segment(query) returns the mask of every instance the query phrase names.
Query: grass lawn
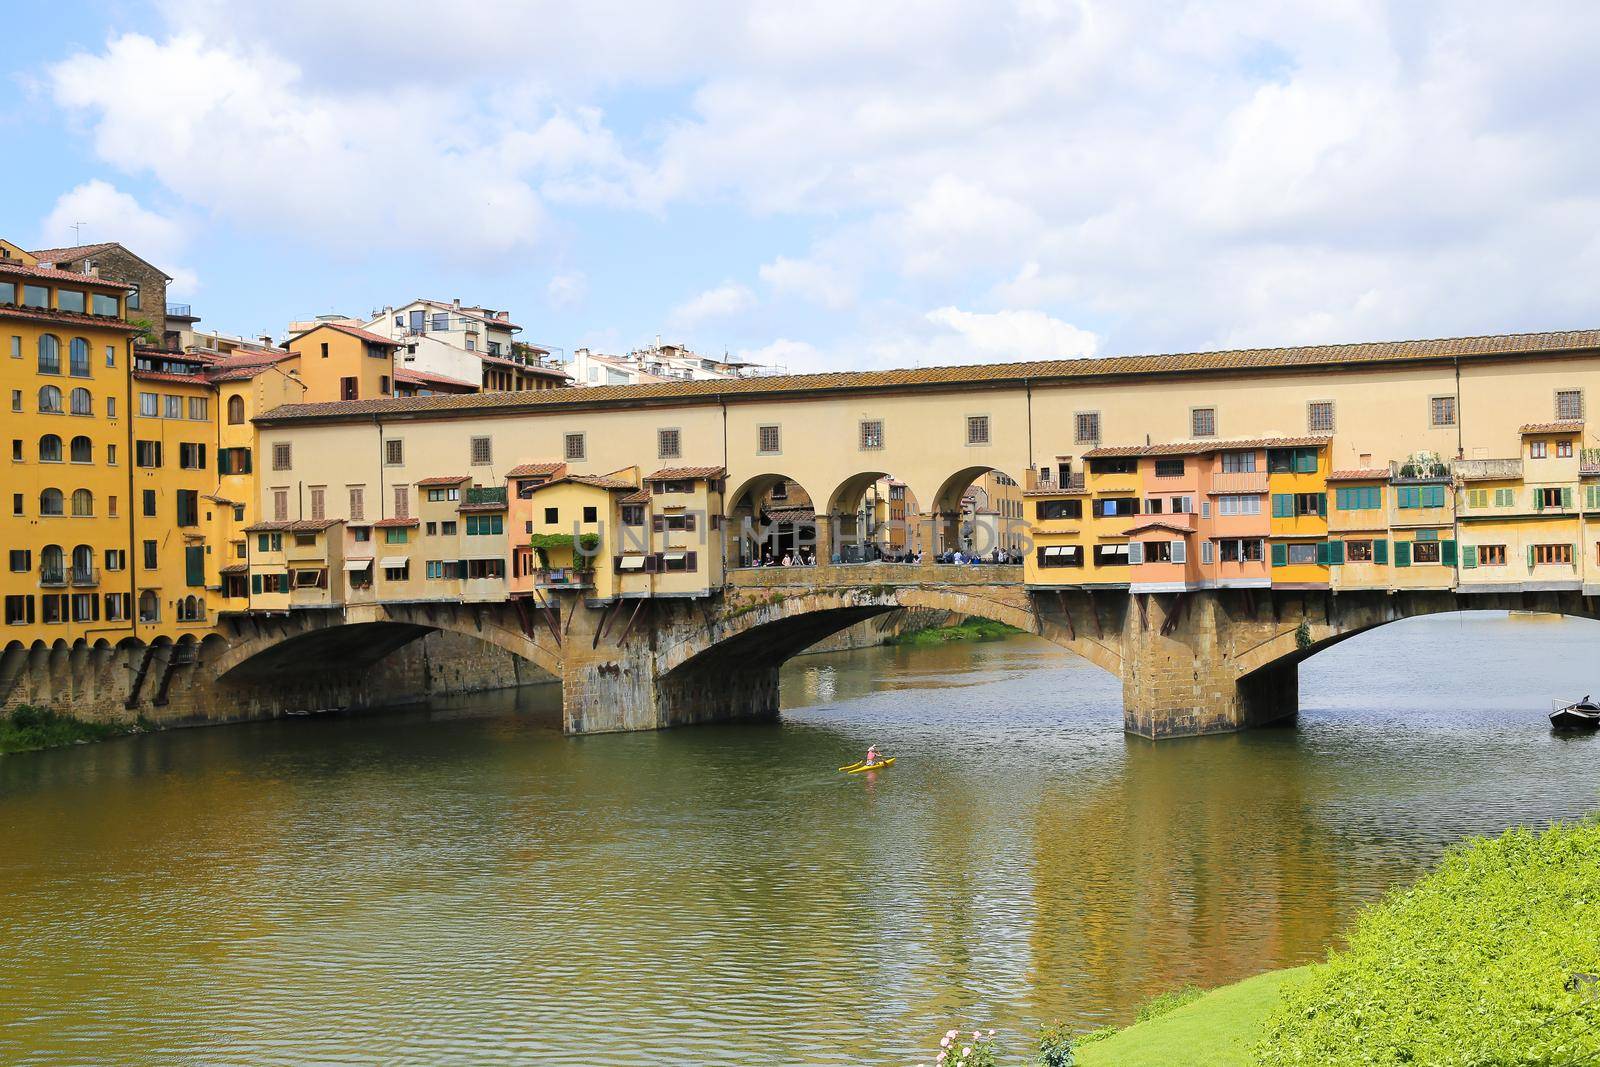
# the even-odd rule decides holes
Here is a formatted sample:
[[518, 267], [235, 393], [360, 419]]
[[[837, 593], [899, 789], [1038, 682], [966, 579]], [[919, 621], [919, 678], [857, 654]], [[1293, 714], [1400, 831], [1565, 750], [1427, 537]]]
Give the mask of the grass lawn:
[[1309, 966], [1268, 972], [1209, 992], [1193, 1002], [1147, 1022], [1135, 1024], [1106, 1039], [1081, 1046], [1076, 1061], [1083, 1067], [1249, 1067], [1253, 1062], [1250, 1049], [1262, 1035], [1263, 1024], [1278, 1001], [1280, 988], [1288, 981], [1307, 973]]

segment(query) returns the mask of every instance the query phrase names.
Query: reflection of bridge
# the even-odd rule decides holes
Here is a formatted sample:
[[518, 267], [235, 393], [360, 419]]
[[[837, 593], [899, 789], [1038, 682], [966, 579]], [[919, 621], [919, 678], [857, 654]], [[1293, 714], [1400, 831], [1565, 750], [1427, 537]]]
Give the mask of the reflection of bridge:
[[204, 665], [226, 690], [269, 683], [308, 686], [373, 664], [404, 644], [435, 630], [493, 644], [562, 681], [566, 727], [572, 733], [644, 729], [706, 721], [770, 718], [778, 713], [778, 667], [801, 650], [857, 622], [899, 610], [930, 609], [993, 619], [1036, 634], [1123, 678], [1125, 727], [1140, 736], [1163, 737], [1231, 730], [1291, 717], [1297, 712], [1297, 663], [1331, 644], [1402, 618], [1458, 610], [1527, 608], [1595, 618], [1591, 602], [1575, 593], [1489, 594], [1228, 590], [1169, 595], [1027, 590], [1017, 567], [878, 565], [734, 570], [723, 596], [709, 601], [624, 601], [608, 611], [574, 611], [565, 616], [518, 612], [513, 605], [382, 605], [240, 623], [227, 648]]

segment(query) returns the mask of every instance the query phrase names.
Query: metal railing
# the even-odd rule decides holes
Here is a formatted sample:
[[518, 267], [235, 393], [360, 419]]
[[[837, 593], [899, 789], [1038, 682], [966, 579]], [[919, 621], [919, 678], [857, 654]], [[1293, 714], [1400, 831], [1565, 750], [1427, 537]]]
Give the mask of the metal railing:
[[87, 567], [74, 566], [70, 569], [69, 578], [71, 585], [75, 587], [90, 587], [97, 586], [100, 581], [100, 575], [98, 567], [92, 565]]
[[503, 486], [498, 487], [469, 487], [466, 491], [465, 503], [470, 505], [477, 504], [507, 504], [507, 489]]
[[67, 583], [65, 568], [42, 566], [40, 570], [40, 587], [65, 587]]
[[166, 315], [176, 317], [191, 317], [191, 304], [180, 304], [168, 303], [166, 306]]

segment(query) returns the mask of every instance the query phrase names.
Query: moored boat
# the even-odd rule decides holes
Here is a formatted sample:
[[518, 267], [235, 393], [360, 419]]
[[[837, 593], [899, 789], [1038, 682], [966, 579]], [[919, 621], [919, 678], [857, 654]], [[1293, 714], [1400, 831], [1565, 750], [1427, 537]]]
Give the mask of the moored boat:
[[1553, 729], [1564, 731], [1592, 731], [1600, 727], [1600, 704], [1595, 703], [1589, 696], [1585, 696], [1582, 700], [1558, 707], [1549, 715]]

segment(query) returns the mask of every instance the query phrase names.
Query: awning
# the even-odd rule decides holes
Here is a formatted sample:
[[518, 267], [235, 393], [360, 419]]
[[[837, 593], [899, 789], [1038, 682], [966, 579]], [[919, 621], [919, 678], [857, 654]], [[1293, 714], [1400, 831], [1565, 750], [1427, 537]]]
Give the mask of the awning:
[[347, 559], [344, 563], [344, 570], [347, 572], [355, 572], [365, 570], [371, 567], [373, 560], [370, 558], [362, 559]]
[[663, 554], [663, 559], [670, 561], [681, 561], [687, 558], [687, 552], [667, 552]]
[[407, 567], [409, 562], [409, 556], [398, 556], [396, 557], [385, 557], [381, 562], [381, 566], [385, 569], [403, 569]]
[[1045, 548], [1045, 558], [1058, 557], [1069, 557], [1077, 555], [1081, 552], [1081, 546], [1051, 546]]
[[625, 555], [621, 557], [620, 570], [636, 570], [643, 569], [646, 561], [646, 557], [642, 555]]

